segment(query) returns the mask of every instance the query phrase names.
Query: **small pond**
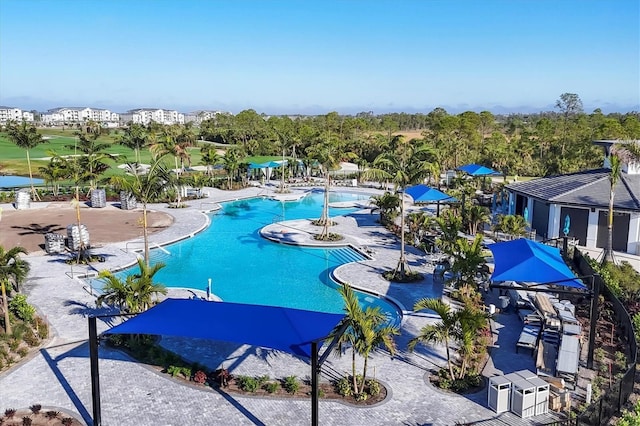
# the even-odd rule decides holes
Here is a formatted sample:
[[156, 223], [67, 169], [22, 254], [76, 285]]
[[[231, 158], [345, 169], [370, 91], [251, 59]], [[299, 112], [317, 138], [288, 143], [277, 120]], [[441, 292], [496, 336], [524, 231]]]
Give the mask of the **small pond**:
[[[13, 188], [25, 186], [30, 186], [30, 181], [29, 177], [19, 176], [5, 175], [7, 176], [0, 175], [0, 189], [7, 188]], [[36, 186], [44, 183], [43, 179], [34, 178], [33, 182]]]

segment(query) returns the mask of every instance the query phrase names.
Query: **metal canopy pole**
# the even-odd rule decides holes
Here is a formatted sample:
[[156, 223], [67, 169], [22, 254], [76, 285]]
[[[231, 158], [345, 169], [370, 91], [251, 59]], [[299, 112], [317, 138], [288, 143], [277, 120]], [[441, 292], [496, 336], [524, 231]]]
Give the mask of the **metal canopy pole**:
[[319, 356], [318, 351], [318, 343], [314, 341], [311, 344], [311, 350], [312, 354], [311, 361], [311, 371], [312, 369], [311, 378], [311, 422], [312, 426], [319, 426], [319, 419], [318, 412], [319, 407], [318, 394], [319, 396], [318, 387], [319, 366], [318, 359]]
[[99, 375], [98, 356], [98, 339], [96, 321], [96, 317], [90, 317], [88, 318], [89, 332], [89, 348], [90, 356], [91, 378], [92, 399], [93, 421], [93, 426], [101, 426], [101, 414], [100, 391]]

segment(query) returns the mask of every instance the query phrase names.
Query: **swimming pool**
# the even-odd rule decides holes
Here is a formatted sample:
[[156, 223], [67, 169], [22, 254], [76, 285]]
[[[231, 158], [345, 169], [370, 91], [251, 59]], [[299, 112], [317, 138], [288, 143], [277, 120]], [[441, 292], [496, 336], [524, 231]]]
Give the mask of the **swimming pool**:
[[[211, 291], [223, 300], [232, 302], [278, 306], [317, 311], [343, 313], [343, 302], [337, 290], [337, 284], [331, 280], [330, 274], [336, 267], [349, 262], [363, 260], [364, 256], [350, 248], [311, 248], [274, 243], [261, 237], [259, 231], [262, 227], [277, 221], [319, 217], [322, 209], [323, 191], [310, 193], [301, 200], [284, 202], [259, 198], [223, 203], [221, 210], [210, 214], [211, 224], [207, 229], [193, 237], [151, 252], [151, 263], [162, 262], [167, 265], [156, 274], [156, 280], [168, 287], [181, 287], [206, 291], [209, 278], [212, 282]], [[388, 316], [397, 320], [399, 316], [396, 308], [385, 300], [358, 292], [362, 306], [379, 306]], [[365, 200], [370, 196], [345, 193], [330, 193], [330, 202]], [[330, 216], [349, 214], [357, 208], [330, 208]], [[122, 272], [126, 274], [134, 273], [136, 267]]]

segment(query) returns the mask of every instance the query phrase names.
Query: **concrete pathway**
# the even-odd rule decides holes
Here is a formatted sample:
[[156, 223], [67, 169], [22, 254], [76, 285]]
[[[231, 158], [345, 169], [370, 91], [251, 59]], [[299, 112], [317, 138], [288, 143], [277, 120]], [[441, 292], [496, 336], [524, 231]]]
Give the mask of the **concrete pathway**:
[[[345, 243], [369, 254], [370, 260], [344, 265], [335, 271], [335, 279], [384, 296], [396, 302], [404, 312], [401, 335], [397, 339], [399, 353], [393, 358], [383, 351], [375, 352], [369, 362], [370, 373], [387, 385], [391, 395], [387, 401], [375, 407], [357, 408], [336, 402], [320, 401], [320, 423], [324, 425], [450, 425], [492, 418], [496, 415], [486, 407], [486, 390], [474, 395], [460, 396], [442, 393], [427, 383], [428, 370], [446, 363], [442, 348], [418, 347], [413, 354], [406, 351], [407, 342], [425, 325], [435, 320], [432, 315], [408, 311], [420, 297], [439, 297], [443, 287], [430, 279], [433, 265], [421, 254], [407, 247], [407, 257], [412, 269], [424, 273], [424, 281], [410, 284], [391, 284], [381, 278], [380, 271], [395, 267], [399, 255], [397, 239], [375, 223], [375, 217], [366, 210], [335, 220], [339, 223], [331, 231], [347, 236]], [[0, 409], [27, 407], [35, 403], [59, 407], [79, 414], [91, 425], [91, 387], [87, 340], [87, 316], [108, 311], [95, 308], [95, 298], [76, 277], [81, 273], [98, 273], [92, 266], [86, 269], [65, 265], [62, 256], [29, 256], [32, 271], [25, 287], [29, 300], [50, 323], [53, 338], [34, 356], [0, 375]], [[129, 359], [121, 353], [100, 347], [100, 374], [102, 394], [102, 417], [104, 425], [269, 425], [310, 423], [310, 400], [283, 400], [221, 395], [215, 391], [198, 389], [177, 382]], [[294, 374], [301, 378], [309, 378], [309, 362], [277, 351], [230, 343], [178, 338], [163, 338], [163, 345], [211, 368], [223, 365], [236, 374], [282, 376]], [[228, 192], [209, 188], [206, 201], [190, 201], [191, 207], [183, 209], [169, 209], [162, 205], [153, 205], [153, 209], [166, 211], [175, 217], [175, 225], [150, 237], [153, 244], [165, 244], [193, 235], [208, 225], [208, 218], [202, 211], [215, 210], [217, 202], [265, 195], [265, 188], [250, 188], [240, 191]], [[142, 246], [138, 239], [101, 247], [98, 252], [106, 257], [106, 262], [98, 265], [100, 269], [119, 269], [135, 262], [136, 256], [131, 250]], [[295, 243], [310, 242], [312, 230], [309, 221], [277, 223], [263, 230], [264, 235], [273, 238], [286, 227], [296, 238], [288, 241], [288, 232], [279, 234], [282, 240]], [[324, 379], [350, 370], [350, 357], [330, 355], [324, 367]], [[99, 331], [105, 331], [111, 324], [99, 323]]]

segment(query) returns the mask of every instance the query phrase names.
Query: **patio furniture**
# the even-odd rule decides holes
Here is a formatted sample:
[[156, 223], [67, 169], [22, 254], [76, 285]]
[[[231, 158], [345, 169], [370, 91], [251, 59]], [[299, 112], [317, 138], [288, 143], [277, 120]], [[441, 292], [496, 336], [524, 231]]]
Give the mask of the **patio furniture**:
[[516, 344], [516, 351], [518, 354], [519, 348], [523, 348], [531, 350], [533, 354], [537, 345], [538, 339], [540, 332], [540, 327], [525, 325]]

